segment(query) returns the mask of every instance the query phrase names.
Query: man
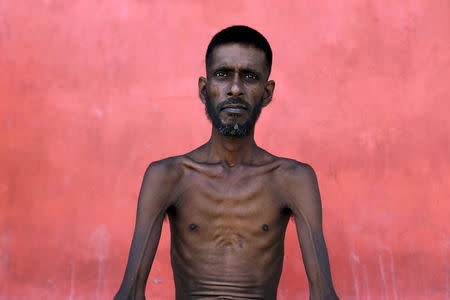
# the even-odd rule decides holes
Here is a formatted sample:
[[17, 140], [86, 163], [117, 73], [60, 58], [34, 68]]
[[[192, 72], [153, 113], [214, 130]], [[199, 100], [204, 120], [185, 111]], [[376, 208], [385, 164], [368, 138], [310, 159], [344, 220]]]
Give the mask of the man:
[[145, 299], [145, 287], [160, 237], [163, 220], [168, 214], [171, 230], [171, 257], [177, 300], [200, 299], [276, 299], [277, 289], [282, 270], [285, 232], [290, 216], [294, 218], [310, 288], [311, 300], [338, 299], [332, 284], [327, 251], [322, 230], [321, 202], [315, 174], [309, 165], [289, 159], [277, 157], [258, 147], [254, 140], [254, 127], [262, 108], [270, 104], [276, 82], [268, 80], [271, 69], [272, 53], [267, 40], [258, 32], [246, 26], [234, 26], [225, 29], [214, 36], [208, 47], [206, 55], [206, 78], [200, 77], [198, 82], [200, 99], [205, 104], [207, 115], [213, 124], [210, 141], [193, 151], [184, 155], [153, 162], [146, 171], [139, 196], [136, 223], [128, 261], [123, 282], [114, 300]]

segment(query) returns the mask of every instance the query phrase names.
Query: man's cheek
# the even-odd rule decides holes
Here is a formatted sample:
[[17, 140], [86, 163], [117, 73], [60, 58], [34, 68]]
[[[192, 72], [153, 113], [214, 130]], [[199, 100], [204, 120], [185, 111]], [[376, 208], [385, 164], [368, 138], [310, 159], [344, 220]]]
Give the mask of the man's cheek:
[[221, 88], [219, 86], [212, 84], [208, 90], [208, 94], [213, 101], [218, 100], [219, 97], [220, 99], [221, 92]]

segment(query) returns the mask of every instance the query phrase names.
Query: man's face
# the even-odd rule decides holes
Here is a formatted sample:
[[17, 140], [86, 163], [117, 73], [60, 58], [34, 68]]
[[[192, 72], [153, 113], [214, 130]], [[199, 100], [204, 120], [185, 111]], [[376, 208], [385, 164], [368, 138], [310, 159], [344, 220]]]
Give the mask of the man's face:
[[207, 79], [201, 78], [199, 82], [200, 95], [206, 106], [206, 112], [213, 125], [222, 135], [239, 137], [248, 135], [252, 131], [261, 111], [262, 107], [266, 105], [270, 102], [274, 86], [274, 81], [267, 81], [268, 73], [265, 63], [265, 55], [263, 51], [250, 46], [238, 44], [225, 44], [215, 48], [212, 54], [207, 70]]

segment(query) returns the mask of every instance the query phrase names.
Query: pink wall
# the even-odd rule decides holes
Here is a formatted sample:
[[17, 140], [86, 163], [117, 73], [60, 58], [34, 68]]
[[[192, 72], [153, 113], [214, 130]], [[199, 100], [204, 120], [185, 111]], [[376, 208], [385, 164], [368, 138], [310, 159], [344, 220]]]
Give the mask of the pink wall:
[[[325, 231], [336, 288], [342, 299], [383, 300], [449, 299], [449, 181], [450, 17], [450, 1], [378, 1], [374, 0], [322, 1], [227, 1], [220, 6], [214, 1], [95, 1], [11, 0], [0, 3], [0, 299], [111, 299], [122, 279], [134, 223], [137, 196], [143, 173], [148, 163], [161, 158], [186, 152], [204, 142], [209, 136], [209, 125], [197, 95], [197, 77], [204, 74], [203, 54], [212, 35], [223, 27], [234, 24], [249, 24], [264, 33], [272, 44], [274, 55], [273, 78], [277, 83], [274, 102], [264, 110], [257, 128], [257, 142], [276, 155], [291, 157], [312, 164], [317, 171], [323, 199]], [[279, 291], [279, 299], [307, 299], [307, 284], [293, 227], [291, 223], [287, 235], [285, 267]], [[169, 257], [169, 231], [165, 223], [162, 240], [149, 280], [151, 299], [172, 299], [174, 292]]]

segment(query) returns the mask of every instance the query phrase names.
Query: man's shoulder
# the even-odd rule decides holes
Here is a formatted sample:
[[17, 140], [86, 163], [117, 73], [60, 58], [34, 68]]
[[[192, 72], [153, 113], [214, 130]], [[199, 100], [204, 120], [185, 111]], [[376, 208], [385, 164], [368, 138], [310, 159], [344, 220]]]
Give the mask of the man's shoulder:
[[315, 178], [315, 173], [313, 168], [311, 165], [294, 159], [281, 157], [276, 157], [279, 164], [278, 173], [280, 177], [284, 182], [288, 183], [292, 182], [293, 183], [301, 181], [310, 180], [311, 178]]
[[301, 203], [308, 206], [315, 205], [314, 203], [320, 203], [320, 198], [314, 197], [310, 197], [310, 195], [315, 195], [318, 190], [317, 187], [317, 178], [314, 170], [309, 164], [292, 159], [284, 158], [282, 165], [279, 169], [279, 176], [277, 176], [277, 183], [281, 186], [286, 193], [289, 206], [292, 209], [296, 207]]
[[196, 161], [190, 156], [192, 152], [181, 155], [169, 157], [155, 161], [151, 162], [148, 167], [146, 173], [152, 174], [152, 176], [156, 175], [157, 176], [164, 177], [168, 179], [180, 179], [185, 172], [187, 168], [192, 167], [191, 165], [196, 164], [201, 164]]
[[183, 158], [182, 156], [172, 156], [174, 157], [169, 157], [155, 161], [151, 162], [148, 166], [145, 175], [146, 176], [158, 177], [165, 180], [175, 180], [182, 175], [182, 170], [181, 166]]
[[277, 157], [278, 162], [279, 160], [280, 167], [280, 171], [281, 171], [289, 175], [300, 175], [305, 173], [312, 172], [314, 171], [312, 167], [312, 166], [307, 163], [303, 162], [290, 158], [281, 157]]

